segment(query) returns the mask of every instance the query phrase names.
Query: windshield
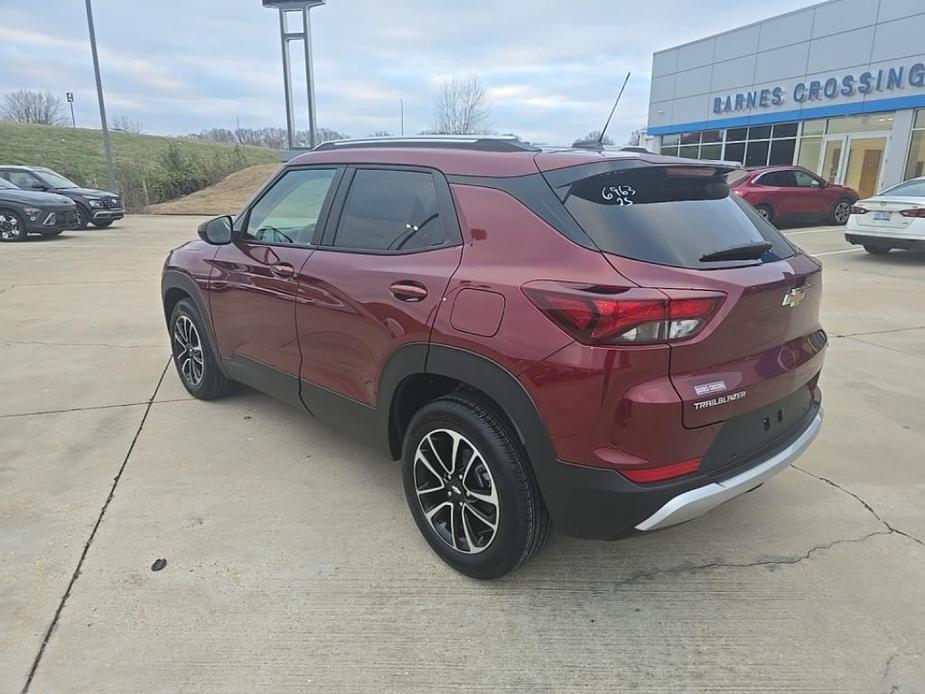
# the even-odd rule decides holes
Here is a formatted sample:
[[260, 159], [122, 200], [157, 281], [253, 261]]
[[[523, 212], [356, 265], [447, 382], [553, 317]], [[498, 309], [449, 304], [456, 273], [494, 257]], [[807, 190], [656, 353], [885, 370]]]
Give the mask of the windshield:
[[18, 189], [18, 186], [0, 177], [0, 189]]
[[34, 170], [35, 174], [41, 178], [50, 188], [75, 188], [79, 187], [76, 183], [52, 170], [44, 168]]
[[748, 203], [730, 194], [724, 171], [716, 172], [707, 168], [659, 166], [648, 166], [611, 171], [578, 180], [568, 188], [565, 206], [598, 247], [607, 252], [633, 259], [678, 267], [712, 269], [775, 261], [794, 255], [794, 251], [782, 234], [758, 215]]
[[919, 180], [908, 181], [888, 189], [880, 193], [878, 197], [925, 197], [925, 179], [917, 179]]

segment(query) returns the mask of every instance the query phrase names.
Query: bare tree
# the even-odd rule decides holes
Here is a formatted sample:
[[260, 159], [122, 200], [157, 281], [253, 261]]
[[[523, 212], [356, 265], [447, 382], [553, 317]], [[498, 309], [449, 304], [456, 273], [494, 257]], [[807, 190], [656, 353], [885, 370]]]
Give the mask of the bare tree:
[[138, 134], [142, 132], [143, 128], [143, 123], [139, 121], [133, 120], [126, 115], [122, 114], [114, 117], [111, 122], [111, 129], [115, 131]]
[[488, 132], [487, 124], [490, 108], [485, 90], [476, 76], [463, 79], [454, 76], [451, 80], [445, 82], [436, 103], [434, 128], [430, 131], [434, 134], [484, 134]]
[[636, 129], [631, 132], [625, 144], [628, 146], [639, 146], [641, 143], [643, 135], [645, 131], [641, 129]]
[[42, 93], [24, 89], [6, 94], [0, 106], [0, 118], [11, 120], [22, 123], [34, 123], [50, 125], [61, 125], [65, 123], [65, 109], [60, 99], [49, 92]]
[[576, 140], [573, 144], [573, 146], [581, 143], [596, 142], [600, 139], [602, 145], [613, 145], [614, 141], [609, 136], [605, 134], [602, 139], [601, 138], [601, 131], [597, 130], [588, 133], [583, 137]]
[[371, 137], [392, 137], [392, 133], [389, 131], [384, 129], [380, 129], [375, 131], [368, 136]]

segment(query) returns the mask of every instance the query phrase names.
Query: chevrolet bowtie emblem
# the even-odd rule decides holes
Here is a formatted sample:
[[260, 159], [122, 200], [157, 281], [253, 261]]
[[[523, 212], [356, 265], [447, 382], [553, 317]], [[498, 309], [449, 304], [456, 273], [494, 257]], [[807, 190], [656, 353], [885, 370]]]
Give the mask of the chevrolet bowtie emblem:
[[799, 287], [795, 287], [790, 289], [785, 295], [782, 301], [782, 306], [793, 308], [800, 304], [805, 297], [805, 292], [803, 288]]

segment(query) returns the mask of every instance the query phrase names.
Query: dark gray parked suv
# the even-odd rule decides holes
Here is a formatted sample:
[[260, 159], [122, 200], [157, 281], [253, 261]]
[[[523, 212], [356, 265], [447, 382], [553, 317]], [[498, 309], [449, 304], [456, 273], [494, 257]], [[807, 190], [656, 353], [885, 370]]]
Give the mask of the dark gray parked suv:
[[0, 242], [21, 241], [29, 234], [39, 234], [45, 236], [58, 236], [65, 230], [76, 227], [77, 221], [76, 204], [70, 198], [52, 193], [22, 190], [5, 179], [0, 178]]
[[7, 180], [24, 190], [43, 191], [51, 192], [68, 197], [76, 203], [78, 219], [77, 228], [85, 228], [89, 223], [100, 228], [107, 227], [114, 221], [124, 217], [124, 211], [121, 199], [116, 193], [80, 187], [74, 182], [49, 168], [44, 167], [0, 165], [0, 177]]

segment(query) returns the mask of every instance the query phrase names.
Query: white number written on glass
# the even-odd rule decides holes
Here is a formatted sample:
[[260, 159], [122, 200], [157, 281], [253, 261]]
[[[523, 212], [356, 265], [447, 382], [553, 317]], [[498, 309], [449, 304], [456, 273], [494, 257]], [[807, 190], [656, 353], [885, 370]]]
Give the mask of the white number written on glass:
[[606, 186], [602, 188], [601, 195], [603, 199], [613, 204], [624, 206], [634, 205], [633, 199], [636, 193], [635, 189], [631, 186], [627, 185], [619, 185], [617, 186]]

